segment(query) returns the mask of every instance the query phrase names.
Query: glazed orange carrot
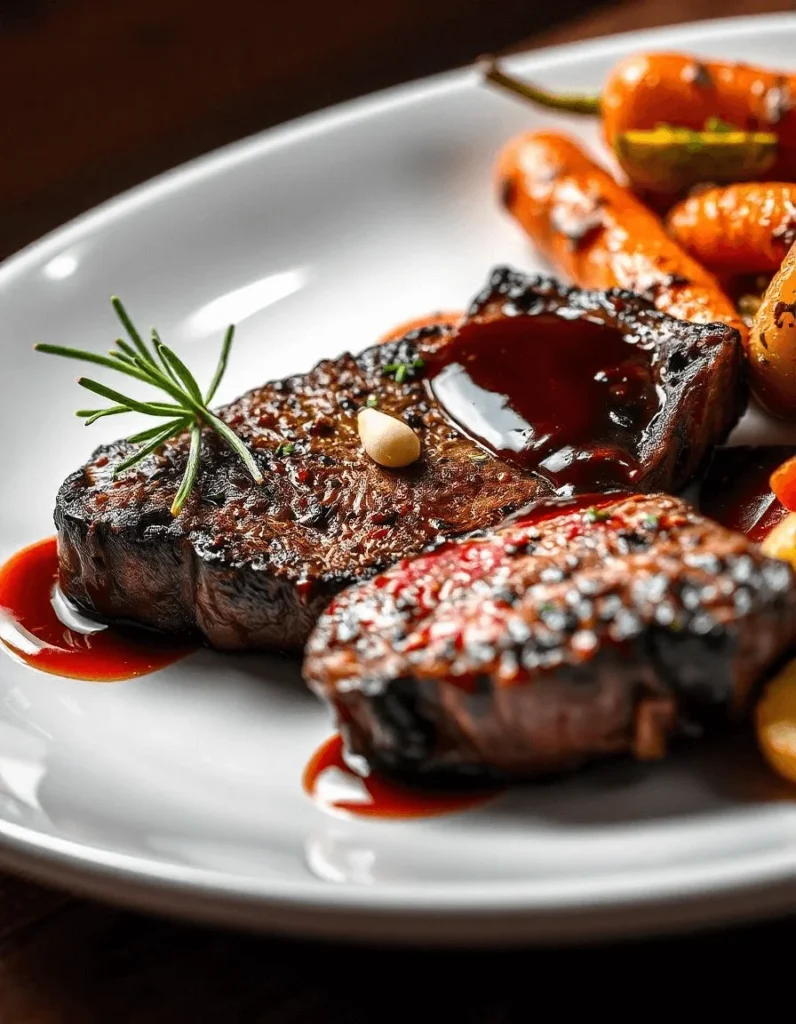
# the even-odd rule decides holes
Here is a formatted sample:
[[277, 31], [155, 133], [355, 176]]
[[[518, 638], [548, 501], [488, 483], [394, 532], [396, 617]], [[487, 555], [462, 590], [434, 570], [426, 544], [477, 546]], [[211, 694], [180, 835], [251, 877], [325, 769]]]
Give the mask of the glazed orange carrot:
[[719, 183], [746, 180], [775, 180], [796, 181], [796, 75], [730, 62], [700, 60], [692, 56], [675, 53], [637, 54], [619, 63], [609, 75], [602, 94], [556, 94], [504, 72], [491, 57], [481, 61], [485, 79], [542, 107], [571, 113], [602, 116], [604, 137], [633, 184], [649, 192], [673, 193], [700, 181]]
[[453, 327], [463, 316], [462, 312], [438, 311], [427, 315], [415, 318], [401, 323], [379, 338], [377, 344], [383, 344], [400, 339], [410, 332], [427, 327]]
[[796, 183], [740, 183], [725, 187], [709, 189], [686, 199], [672, 208], [667, 219], [668, 231], [677, 242], [700, 262], [715, 272], [740, 275], [761, 274], [778, 270], [796, 236]]
[[772, 180], [796, 180], [796, 75], [744, 64], [721, 61], [702, 61], [692, 56], [676, 53], [637, 54], [619, 63], [610, 74], [600, 99], [604, 136], [612, 148], [618, 136], [629, 130], [650, 129], [662, 123], [697, 129], [716, 118], [744, 131], [767, 130], [777, 134], [779, 142], [777, 159], [768, 176]]
[[747, 331], [729, 298], [723, 293], [716, 279], [668, 236], [660, 220], [633, 195], [593, 161], [568, 137], [552, 133], [532, 133], [512, 139], [500, 153], [496, 168], [498, 191], [509, 212], [517, 219], [549, 262], [580, 286], [600, 289], [616, 287], [649, 294], [658, 308], [674, 316], [699, 323], [724, 322], [738, 329], [744, 337]]

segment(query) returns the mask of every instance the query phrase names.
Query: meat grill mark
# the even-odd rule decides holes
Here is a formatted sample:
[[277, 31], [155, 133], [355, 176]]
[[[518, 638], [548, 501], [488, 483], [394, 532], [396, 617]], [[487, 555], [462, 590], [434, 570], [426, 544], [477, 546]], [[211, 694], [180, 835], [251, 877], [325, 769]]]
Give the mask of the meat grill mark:
[[764, 557], [755, 543], [700, 516], [680, 499], [657, 495], [614, 500], [591, 515], [589, 509], [554, 506], [552, 518], [520, 520], [478, 538], [455, 540], [438, 551], [402, 563], [334, 599], [309, 640], [304, 668], [307, 683], [333, 706], [352, 750], [378, 768], [411, 779], [441, 775], [528, 776], [560, 771], [608, 754], [631, 753], [638, 757], [661, 756], [669, 738], [687, 734], [719, 715], [742, 715], [767, 668], [784, 656], [796, 638], [796, 578], [788, 564]]
[[[112, 470], [132, 450], [124, 440], [102, 447], [61, 485], [54, 514], [59, 535], [61, 584], [69, 599], [102, 619], [131, 622], [173, 633], [197, 632], [218, 649], [300, 649], [322, 608], [334, 594], [405, 557], [475, 529], [493, 526], [508, 513], [550, 492], [550, 483], [484, 452], [453, 426], [427, 391], [424, 367], [397, 383], [388, 366], [422, 360], [426, 368], [457, 335], [450, 328], [430, 327], [360, 353], [323, 360], [312, 371], [260, 386], [219, 412], [250, 448], [266, 479], [262, 487], [255, 486], [226, 447], [206, 431], [198, 485], [177, 520], [168, 511], [185, 466], [188, 438], [180, 436], [115, 481]], [[589, 293], [499, 267], [474, 302], [464, 323], [471, 326], [505, 317], [529, 317], [529, 338], [539, 315], [595, 320], [636, 336], [658, 353], [666, 410], [649, 429], [636, 490], [675, 489], [685, 484], [738, 420], [746, 399], [738, 334], [723, 325], [697, 326], [672, 320], [628, 292]], [[375, 394], [382, 412], [409, 419], [424, 445], [420, 461], [399, 473], [382, 469], [364, 456], [356, 429], [356, 412]], [[288, 440], [295, 446], [289, 453], [278, 447]]]

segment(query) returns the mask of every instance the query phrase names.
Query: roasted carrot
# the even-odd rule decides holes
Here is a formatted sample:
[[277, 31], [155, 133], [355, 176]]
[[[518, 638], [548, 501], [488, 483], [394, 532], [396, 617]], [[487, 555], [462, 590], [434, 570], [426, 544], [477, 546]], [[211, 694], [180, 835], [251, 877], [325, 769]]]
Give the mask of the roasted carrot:
[[438, 311], [427, 315], [411, 319], [401, 323], [380, 337], [378, 343], [383, 344], [400, 339], [408, 333], [428, 327], [453, 327], [463, 316], [462, 312]]
[[[672, 191], [699, 181], [721, 182], [758, 179], [796, 181], [796, 75], [724, 61], [703, 61], [688, 55], [673, 53], [637, 54], [619, 63], [610, 73], [601, 95], [574, 94], [558, 95], [507, 74], [488, 58], [482, 64], [486, 79], [543, 107], [571, 113], [601, 115], [605, 140], [615, 153], [632, 182], [648, 189], [658, 184], [662, 191]], [[664, 137], [666, 128], [696, 132], [697, 136], [680, 140]]]
[[720, 61], [702, 61], [692, 56], [675, 53], [652, 53], [633, 56], [619, 63], [608, 77], [601, 98], [604, 137], [612, 147], [621, 134], [630, 130], [653, 129], [661, 122], [699, 130], [714, 118], [747, 132], [766, 130], [776, 133], [779, 141], [777, 160], [769, 175], [770, 180], [796, 180], [796, 75], [739, 63]]
[[499, 193], [507, 208], [535, 242], [542, 254], [557, 268], [582, 287], [601, 288], [617, 287], [650, 295], [656, 306], [676, 317], [700, 323], [721, 321], [738, 329], [744, 337], [746, 330], [734, 307], [713, 276], [683, 250], [667, 234], [660, 220], [625, 188], [620, 185], [565, 136], [552, 133], [532, 133], [510, 140], [498, 157], [496, 172]]
[[796, 183], [745, 183], [710, 189], [689, 197], [672, 208], [667, 219], [669, 232], [683, 248], [711, 270], [738, 275], [772, 273], [779, 269], [785, 256], [796, 237]]

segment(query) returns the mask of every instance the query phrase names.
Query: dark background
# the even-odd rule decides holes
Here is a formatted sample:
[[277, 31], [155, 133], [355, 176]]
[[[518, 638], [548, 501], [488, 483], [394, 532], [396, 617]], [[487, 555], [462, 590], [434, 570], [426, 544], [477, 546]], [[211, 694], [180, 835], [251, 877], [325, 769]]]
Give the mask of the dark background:
[[83, 210], [182, 161], [276, 123], [348, 98], [469, 62], [483, 52], [539, 46], [564, 39], [716, 16], [794, 9], [796, 0], [549, 0], [107, 0], [0, 0], [0, 259]]
[[620, 7], [653, 10], [641, 15], [640, 24], [700, 17], [722, 10], [787, 8], [787, 3], [703, 0], [631, 0], [630, 5], [590, 0], [247, 0], [0, 0], [0, 258], [105, 198], [200, 153], [292, 117], [370, 91], [469, 62], [483, 52], [544, 42], [546, 33], [592, 11]]
[[597, 5], [585, 0], [337, 0], [0, 0], [0, 95], [6, 97], [0, 135], [0, 257], [90, 205], [183, 160], [288, 118], [379, 88], [468, 62], [485, 50], [501, 49]]
[[470, 62], [483, 52], [537, 46], [573, 37], [571, 24], [580, 24], [579, 36], [722, 15], [793, 9], [796, 0], [515, 0], [101, 0], [0, 0], [0, 259], [87, 208], [182, 161], [289, 118], [390, 85]]

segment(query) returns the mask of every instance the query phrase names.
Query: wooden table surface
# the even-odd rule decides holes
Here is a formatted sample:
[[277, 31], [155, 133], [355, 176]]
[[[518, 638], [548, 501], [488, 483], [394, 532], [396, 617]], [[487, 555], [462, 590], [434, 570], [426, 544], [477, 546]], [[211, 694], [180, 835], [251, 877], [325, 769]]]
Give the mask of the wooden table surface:
[[[184, 159], [278, 121], [373, 88], [470, 60], [483, 50], [550, 43], [701, 18], [794, 9], [794, 0], [630, 0], [551, 27], [551, 19], [588, 6], [581, 0], [561, 0], [555, 5], [489, 0], [380, 0], [377, 20], [371, 3], [279, 5], [233, 0], [220, 5], [193, 0], [18, 0], [0, 0], [0, 81], [6, 101], [0, 120], [0, 256], [8, 254], [88, 206]], [[464, 1024], [509, 1024], [539, 1012], [529, 997], [542, 989], [569, 1007], [580, 985], [552, 983], [562, 966], [571, 980], [594, 968], [602, 986], [588, 991], [593, 1005], [617, 998], [618, 965], [649, 981], [656, 1004], [693, 964], [715, 965], [750, 959], [760, 950], [775, 950], [796, 939], [796, 927], [788, 921], [715, 934], [586, 950], [446, 953], [417, 950], [390, 951], [252, 937], [157, 920], [101, 906], [27, 882], [0, 876], [0, 1024], [79, 1024], [115, 1022], [313, 1022], [319, 1024], [451, 1019]], [[303, 33], [297, 20], [312, 11], [314, 31]], [[663, 964], [666, 976], [651, 978], [651, 967]]]

